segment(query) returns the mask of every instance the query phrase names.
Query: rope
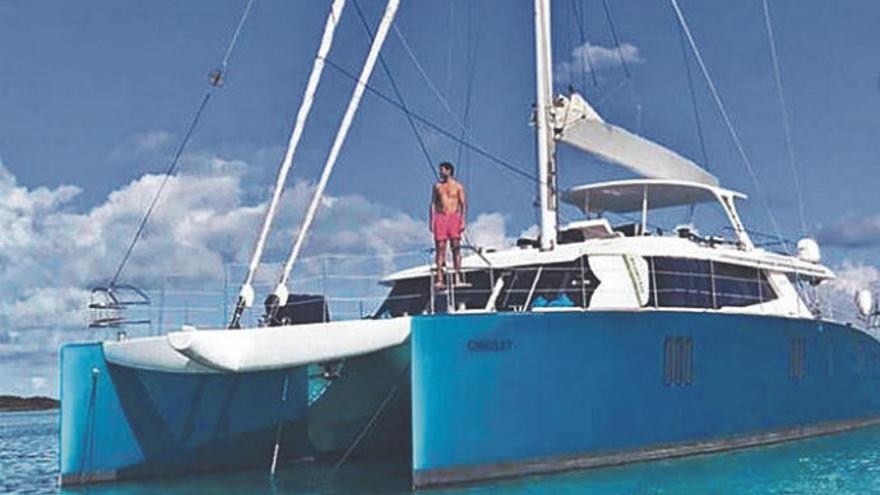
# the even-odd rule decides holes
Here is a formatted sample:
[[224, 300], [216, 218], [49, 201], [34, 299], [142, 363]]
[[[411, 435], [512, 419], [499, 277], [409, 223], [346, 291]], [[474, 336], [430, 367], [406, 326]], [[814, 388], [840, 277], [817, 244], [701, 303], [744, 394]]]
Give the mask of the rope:
[[224, 71], [227, 67], [233, 51], [237, 43], [243, 28], [252, 8], [256, 0], [249, 0], [240, 18], [231, 40], [224, 55], [221, 65]]
[[396, 381], [394, 385], [385, 396], [369, 420], [359, 432], [352, 443], [337, 462], [334, 464], [326, 476], [325, 481], [329, 480], [342, 466], [360, 443], [364, 439], [398, 390], [401, 382], [402, 377], [408, 373], [410, 368], [411, 363], [408, 363]]
[[147, 210], [141, 220], [113, 276], [109, 285], [111, 287], [115, 286], [137, 243], [142, 235], [147, 223], [155, 208], [168, 182], [176, 170], [179, 160], [191, 137], [211, 96], [211, 89], [208, 89], [204, 95], [188, 127], [183, 139], [179, 145], [175, 154], [164, 176], [162, 181]]
[[[379, 61], [384, 72], [389, 81], [394, 92], [402, 108], [406, 110], [404, 113], [419, 145], [421, 151], [426, 160], [427, 167], [432, 177], [437, 178], [437, 172], [434, 170], [432, 158], [420, 133], [410, 113], [400, 90], [388, 66], [385, 61], [384, 57], [380, 52], [379, 57]], [[354, 0], [353, 3], [359, 18], [372, 43], [373, 40], [373, 34], [358, 2]]]
[[290, 374], [285, 374], [282, 390], [281, 399], [279, 406], [279, 413], [276, 431], [274, 447], [270, 465], [270, 479], [274, 479], [276, 472], [279, 455], [280, 451], [281, 437], [284, 423], [283, 410], [284, 403], [287, 401]]
[[770, 49], [776, 88], [780, 106], [781, 118], [783, 126], [787, 152], [795, 189], [799, 211], [800, 226], [802, 235], [806, 232], [806, 225], [803, 196], [800, 182], [799, 171], [795, 157], [791, 133], [789, 114], [781, 80], [781, 72], [779, 66], [774, 34], [773, 33], [769, 7], [767, 0], [763, 0], [763, 11]]
[[248, 0], [232, 37], [228, 45], [221, 63], [221, 69], [212, 71], [209, 77], [210, 85], [206, 90], [186, 131], [183, 139], [180, 143], [160, 185], [149, 206], [137, 228], [108, 286], [113, 287], [118, 281], [124, 268], [129, 260], [135, 246], [143, 234], [147, 223], [155, 208], [170, 178], [176, 171], [180, 158], [189, 142], [194, 131], [211, 96], [214, 88], [221, 86], [223, 75], [226, 70], [245, 23], [256, 0]]
[[716, 87], [710, 75], [677, 1], [678, 0], [669, 0], [679, 21], [680, 26], [685, 34], [718, 109], [741, 158], [759, 196], [767, 212], [773, 228], [779, 238], [783, 238], [777, 221], [770, 208], [751, 161], [747, 154]]
[[704, 165], [707, 170], [711, 170], [709, 165], [709, 161], [699, 112], [696, 97], [690, 66], [685, 37], [681, 28], [679, 27], [678, 31], [688, 85], [689, 95], [691, 100], [698, 137]]

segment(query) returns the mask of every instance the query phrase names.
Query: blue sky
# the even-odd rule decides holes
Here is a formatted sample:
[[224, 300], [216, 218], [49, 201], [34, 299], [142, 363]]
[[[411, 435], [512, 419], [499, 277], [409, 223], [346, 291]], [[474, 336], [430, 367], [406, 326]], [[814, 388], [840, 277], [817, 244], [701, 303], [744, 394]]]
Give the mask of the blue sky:
[[[207, 72], [218, 65], [245, 1], [58, 1], [0, 1], [0, 279], [0, 392], [55, 394], [55, 349], [59, 342], [90, 337], [77, 308], [87, 287], [107, 280], [205, 88]], [[306, 82], [329, 1], [292, 2], [257, 0], [233, 55], [226, 83], [214, 96], [182, 162], [182, 168], [134, 256], [127, 280], [154, 288], [173, 276], [183, 285], [221, 287], [227, 263], [245, 259]], [[864, 0], [840, 4], [819, 0], [773, 0], [771, 9], [804, 198], [808, 233], [820, 238], [828, 263], [875, 283], [880, 256], [880, 200], [877, 195], [880, 136], [880, 68], [876, 55], [880, 3]], [[432, 81], [457, 115], [451, 117], [427, 86], [395, 34], [389, 37], [383, 54], [411, 109], [453, 132], [465, 121], [472, 141], [531, 173], [535, 148], [528, 118], [534, 90], [531, 1], [523, 0], [450, 1], [404, 0], [396, 22]], [[624, 76], [600, 0], [555, 0], [554, 7], [554, 57], [560, 77], [591, 53], [597, 84], [576, 69], [558, 89], [570, 83], [589, 98], [608, 121], [640, 133], [702, 163], [678, 32], [670, 5], [666, 1], [608, 0], [632, 78]], [[380, 253], [423, 249], [429, 240], [422, 228], [431, 175], [403, 114], [368, 93], [343, 150], [307, 256], [329, 251]], [[798, 207], [787, 157], [760, 0], [704, 2], [681, 0], [682, 8], [757, 172], [763, 194], [789, 238], [799, 237]], [[421, 126], [432, 159], [453, 159], [470, 192], [473, 235], [486, 245], [514, 237], [535, 223], [532, 184]], [[328, 67], [294, 167], [279, 226], [267, 257], [275, 262], [283, 256], [351, 92], [351, 81]], [[752, 196], [743, 213], [755, 230], [771, 231], [760, 195], [745, 170], [691, 58], [697, 103], [707, 143], [708, 166], [724, 185]], [[370, 43], [351, 3], [345, 11], [330, 60], [357, 73]], [[564, 149], [560, 151], [560, 183], [564, 186], [622, 176], [619, 171]], [[375, 26], [384, 4], [376, 0], [359, 0], [371, 24]], [[378, 68], [370, 84], [391, 95], [389, 81]], [[582, 39], [573, 4], [583, 11]]]

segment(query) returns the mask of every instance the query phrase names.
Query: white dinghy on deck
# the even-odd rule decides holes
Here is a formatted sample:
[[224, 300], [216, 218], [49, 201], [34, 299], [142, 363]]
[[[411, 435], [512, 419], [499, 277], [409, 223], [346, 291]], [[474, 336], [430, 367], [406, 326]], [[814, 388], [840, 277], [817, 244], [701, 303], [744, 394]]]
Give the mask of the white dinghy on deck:
[[105, 356], [109, 362], [123, 366], [160, 371], [192, 373], [231, 372], [239, 373], [283, 369], [363, 355], [403, 344], [411, 333], [411, 317], [399, 317], [394, 319], [355, 320], [256, 328], [239, 331], [229, 331], [225, 329], [205, 330], [189, 330], [170, 332], [166, 336], [104, 343]]

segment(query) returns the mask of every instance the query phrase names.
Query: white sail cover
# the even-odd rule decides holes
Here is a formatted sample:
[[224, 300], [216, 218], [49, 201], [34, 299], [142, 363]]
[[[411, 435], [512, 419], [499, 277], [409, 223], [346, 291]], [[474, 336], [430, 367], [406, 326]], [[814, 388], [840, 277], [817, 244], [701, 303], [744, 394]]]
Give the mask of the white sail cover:
[[718, 186], [718, 179], [696, 164], [663, 146], [641, 137], [622, 128], [606, 123], [590, 105], [579, 95], [575, 93], [569, 97], [561, 96], [555, 101], [553, 112], [557, 140], [594, 155], [600, 158], [620, 165], [644, 177], [702, 183], [711, 186]]

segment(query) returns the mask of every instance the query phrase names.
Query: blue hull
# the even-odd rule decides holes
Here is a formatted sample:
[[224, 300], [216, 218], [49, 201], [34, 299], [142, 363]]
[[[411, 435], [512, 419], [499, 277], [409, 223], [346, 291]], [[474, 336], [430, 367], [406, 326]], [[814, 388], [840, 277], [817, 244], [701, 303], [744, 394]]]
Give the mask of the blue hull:
[[[302, 367], [287, 370], [240, 374], [178, 374], [127, 368], [106, 363], [100, 343], [66, 345], [61, 350], [61, 417], [60, 462], [61, 482], [65, 485], [141, 477], [256, 467], [268, 469], [278, 437], [281, 466], [285, 460], [316, 456], [337, 458], [356, 443], [352, 456], [396, 453], [408, 459], [410, 442], [409, 413], [409, 346], [404, 346], [346, 361], [330, 380], [314, 376], [319, 369]], [[316, 388], [327, 388], [310, 406], [310, 383], [314, 394]], [[377, 421], [369, 421], [381, 405], [381, 414]]]
[[[308, 376], [305, 368], [240, 375], [226, 374], [174, 374], [120, 367], [106, 363], [100, 343], [65, 345], [61, 352], [61, 417], [60, 462], [61, 484], [68, 484], [266, 465], [272, 455], [279, 423], [283, 424], [280, 437], [285, 445], [298, 447], [284, 451], [286, 457], [307, 455], [306, 426], [308, 390]], [[287, 379], [287, 397], [282, 398]]]
[[694, 312], [571, 312], [437, 316], [416, 319], [412, 336], [413, 483], [421, 486], [621, 463], [741, 447], [836, 431], [876, 423], [880, 412], [880, 344], [863, 333], [843, 325], [772, 317]]
[[[414, 317], [410, 343], [346, 361], [330, 379], [310, 377], [317, 370], [304, 368], [260, 373], [193, 375], [137, 370], [106, 364], [100, 344], [66, 345], [62, 350], [61, 470], [64, 484], [230, 468], [267, 467], [272, 456], [278, 424], [282, 424], [281, 459], [326, 455], [334, 460], [350, 449], [354, 455], [399, 454], [411, 459], [415, 487], [621, 463], [714, 451], [793, 439], [876, 423], [880, 417], [880, 344], [865, 334], [844, 325], [772, 317], [694, 312], [634, 312], [506, 313]], [[321, 396], [309, 405], [309, 380], [330, 383]], [[285, 378], [288, 382], [287, 399], [281, 400]]]

